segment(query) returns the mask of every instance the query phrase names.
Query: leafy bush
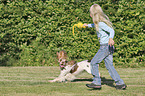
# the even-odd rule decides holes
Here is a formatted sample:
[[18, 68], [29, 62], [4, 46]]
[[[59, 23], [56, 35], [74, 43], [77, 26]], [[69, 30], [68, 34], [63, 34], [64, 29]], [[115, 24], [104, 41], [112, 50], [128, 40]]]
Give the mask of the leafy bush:
[[[2, 0], [0, 3], [0, 22], [1, 26], [0, 27], [1, 31], [0, 35], [1, 39], [0, 48], [1, 52], [0, 60], [0, 64], [3, 66], [52, 66], [57, 64], [56, 53], [57, 51], [64, 50], [67, 52], [70, 58], [68, 59], [73, 59], [79, 61], [88, 59], [91, 60], [99, 48], [99, 43], [97, 37], [95, 33], [95, 29], [85, 28], [87, 29], [83, 29], [75, 28], [75, 35], [72, 34], [72, 26], [79, 22], [88, 23], [92, 23], [92, 19], [89, 15], [89, 9], [92, 4], [96, 3], [100, 5], [113, 23], [115, 31], [115, 37], [114, 39], [116, 43], [115, 45], [116, 49], [114, 55], [114, 62], [115, 66], [124, 67], [136, 67], [145, 66], [145, 58], [144, 54], [145, 50], [145, 31], [144, 33], [145, 27], [145, 17], [144, 13], [145, 9], [144, 2], [142, 1], [136, 1], [128, 2], [123, 0], [121, 1], [116, 1], [112, 0], [108, 1], [97, 1], [93, 0], [89, 1], [67, 0], [65, 2], [62, 0], [56, 1], [58, 0], [49, 0], [51, 1], [43, 0], [22, 0], [24, 1], [19, 0], [15, 1], [7, 0]], [[104, 68], [104, 63], [100, 65]]]

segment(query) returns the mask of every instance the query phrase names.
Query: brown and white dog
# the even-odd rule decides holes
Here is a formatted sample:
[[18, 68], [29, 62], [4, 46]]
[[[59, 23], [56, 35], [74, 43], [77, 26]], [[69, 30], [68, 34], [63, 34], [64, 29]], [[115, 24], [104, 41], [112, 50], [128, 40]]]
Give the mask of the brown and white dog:
[[76, 62], [72, 60], [73, 61], [67, 61], [67, 53], [63, 50], [59, 52], [57, 52], [57, 56], [61, 71], [60, 75], [56, 78], [53, 80], [48, 81], [51, 82], [59, 82], [72, 81], [77, 78], [75, 77], [81, 73], [81, 72], [86, 71], [90, 74], [91, 74], [90, 66], [90, 62], [89, 64], [88, 60], [83, 61], [76, 63]]

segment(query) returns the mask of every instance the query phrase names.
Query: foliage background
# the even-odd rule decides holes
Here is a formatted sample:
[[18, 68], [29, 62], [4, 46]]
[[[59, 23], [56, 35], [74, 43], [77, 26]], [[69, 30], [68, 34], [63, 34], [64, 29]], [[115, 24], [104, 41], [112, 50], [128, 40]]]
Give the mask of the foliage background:
[[[75, 35], [72, 34], [72, 26], [79, 22], [88, 23], [92, 23], [92, 19], [89, 15], [89, 9], [91, 5], [96, 3], [100, 5], [113, 23], [115, 31], [115, 47], [116, 49], [114, 55], [114, 65], [118, 67], [144, 67], [145, 65], [145, 7], [145, 3], [143, 0], [139, 0], [135, 1], [135, 0], [130, 1], [122, 0], [88, 0], [90, 1], [84, 0], [64, 0], [48, 0], [50, 1], [44, 0], [15, 0], [17, 1], [9, 0], [1, 0], [0, 3], [0, 64], [2, 66], [52, 66], [57, 65], [56, 52], [61, 50], [65, 50], [68, 54], [69, 58], [77, 61], [86, 60], [86, 59], [91, 60], [96, 53], [99, 48], [99, 43], [96, 36], [95, 29], [85, 28], [87, 29], [81, 29], [75, 28]], [[104, 67], [105, 66], [103, 62], [99, 66]]]

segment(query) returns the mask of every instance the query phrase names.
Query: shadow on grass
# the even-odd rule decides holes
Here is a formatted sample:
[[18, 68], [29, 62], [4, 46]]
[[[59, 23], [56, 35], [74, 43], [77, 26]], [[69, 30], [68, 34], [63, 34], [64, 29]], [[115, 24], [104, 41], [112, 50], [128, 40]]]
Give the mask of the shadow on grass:
[[[114, 86], [114, 80], [111, 79], [107, 79], [105, 77], [101, 77], [101, 85], [106, 85], [111, 87], [116, 87]], [[91, 83], [93, 80], [90, 77], [88, 80], [87, 78], [79, 78], [79, 79], [76, 79], [74, 81], [70, 81], [74, 83], [81, 83], [81, 82]], [[43, 85], [43, 84], [49, 84], [49, 82], [25, 82], [25, 84], [24, 85], [27, 85], [28, 84], [28, 85]], [[94, 89], [90, 89], [90, 90], [94, 90]], [[58, 82], [57, 83], [58, 83]], [[63, 82], [64, 83], [64, 82]], [[96, 89], [95, 90], [96, 90]]]
[[[101, 85], [107, 85], [111, 87], [115, 87], [114, 84], [114, 80], [110, 79], [106, 79], [105, 77], [101, 77]], [[87, 81], [91, 83], [93, 80], [91, 79], [86, 79], [82, 78], [84, 79], [76, 79], [73, 81], [71, 82], [82, 82], [80, 81], [84, 82], [82, 81]]]

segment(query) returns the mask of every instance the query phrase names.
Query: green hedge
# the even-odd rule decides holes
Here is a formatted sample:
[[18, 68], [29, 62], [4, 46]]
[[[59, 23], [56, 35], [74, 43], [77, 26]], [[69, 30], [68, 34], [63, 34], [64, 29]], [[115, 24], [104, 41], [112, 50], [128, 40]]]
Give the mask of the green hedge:
[[[75, 28], [75, 35], [72, 34], [72, 26], [79, 22], [88, 23], [92, 23], [92, 19], [89, 15], [89, 9], [92, 4], [96, 3], [100, 5], [113, 23], [115, 31], [115, 45], [116, 49], [114, 55], [114, 65], [120, 67], [141, 67], [145, 66], [145, 13], [145, 9], [144, 2], [141, 0], [129, 2], [122, 0], [118, 1], [110, 0], [99, 1], [93, 0], [89, 1], [85, 0], [66, 0], [64, 3], [64, 0], [49, 0], [51, 1], [43, 0], [19, 0], [15, 1], [9, 0], [2, 0], [0, 3], [0, 25], [1, 23], [0, 30], [0, 52], [0, 65], [3, 66], [53, 66], [57, 64], [56, 53], [57, 51], [64, 50], [67, 52], [70, 58], [68, 59], [73, 59], [77, 61], [85, 60], [87, 59], [91, 60], [96, 53], [99, 48], [99, 43], [94, 29], [87, 28], [83, 29]], [[104, 63], [99, 64], [104, 68]]]

